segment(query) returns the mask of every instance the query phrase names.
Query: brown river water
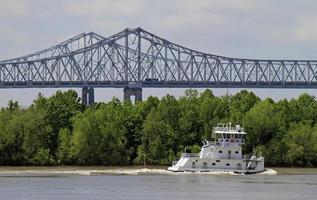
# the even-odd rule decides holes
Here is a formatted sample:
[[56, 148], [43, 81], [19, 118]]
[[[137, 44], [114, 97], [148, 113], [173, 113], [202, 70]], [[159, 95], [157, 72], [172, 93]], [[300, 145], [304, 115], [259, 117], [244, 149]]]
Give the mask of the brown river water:
[[242, 175], [220, 174], [215, 173], [211, 174], [191, 174], [193, 173], [178, 174], [166, 172], [164, 169], [116, 168], [24, 168], [0, 167], [0, 199], [7, 200], [30, 200], [63, 199], [68, 200], [73, 199], [80, 200], [89, 199], [93, 200], [112, 199], [130, 199], [141, 200], [168, 199], [191, 200], [197, 199], [246, 200], [262, 199], [279, 200], [313, 200], [317, 199], [317, 168], [307, 169], [275, 168], [278, 174], [271, 173], [256, 175]]

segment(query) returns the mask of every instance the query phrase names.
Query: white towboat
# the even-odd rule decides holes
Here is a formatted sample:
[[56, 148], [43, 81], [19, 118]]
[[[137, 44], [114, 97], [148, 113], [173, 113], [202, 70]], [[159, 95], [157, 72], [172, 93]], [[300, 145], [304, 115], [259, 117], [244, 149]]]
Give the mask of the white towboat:
[[205, 141], [203, 145], [199, 154], [187, 153], [183, 153], [181, 157], [178, 161], [174, 161], [171, 167], [168, 168], [169, 171], [179, 172], [183, 172], [187, 171], [192, 172], [211, 172], [215, 171], [226, 172], [232, 172], [240, 174], [249, 174], [256, 173], [264, 171], [264, 157], [248, 156], [242, 155], [242, 146], [240, 146], [244, 144], [244, 137], [246, 133], [243, 128], [238, 125], [231, 127], [230, 123], [226, 124], [219, 124], [213, 128], [213, 141]]

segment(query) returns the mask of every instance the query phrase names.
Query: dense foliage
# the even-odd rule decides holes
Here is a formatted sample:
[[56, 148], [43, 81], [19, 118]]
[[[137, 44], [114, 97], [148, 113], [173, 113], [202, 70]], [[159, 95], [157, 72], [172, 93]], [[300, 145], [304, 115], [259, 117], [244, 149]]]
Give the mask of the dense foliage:
[[317, 166], [317, 102], [314, 96], [303, 94], [297, 99], [274, 101], [270, 99], [261, 100], [254, 93], [244, 90], [232, 96], [215, 97], [210, 89], [200, 94], [195, 90], [187, 90], [184, 96], [178, 99], [168, 94], [161, 99], [150, 97], [145, 101], [134, 104], [128, 101], [122, 102], [115, 98], [107, 103], [99, 103], [89, 107], [85, 107], [80, 103], [80, 99], [75, 91], [71, 90], [65, 92], [59, 91], [51, 97], [47, 98], [40, 94], [29, 108], [21, 108], [17, 102], [10, 101], [7, 107], [0, 110], [0, 165], [124, 165], [133, 164], [170, 165], [184, 150], [198, 152], [203, 139], [210, 139], [212, 127], [221, 122], [230, 122], [243, 125], [248, 133], [244, 149], [245, 153], [254, 153], [263, 155], [266, 159], [266, 164], [274, 166]]

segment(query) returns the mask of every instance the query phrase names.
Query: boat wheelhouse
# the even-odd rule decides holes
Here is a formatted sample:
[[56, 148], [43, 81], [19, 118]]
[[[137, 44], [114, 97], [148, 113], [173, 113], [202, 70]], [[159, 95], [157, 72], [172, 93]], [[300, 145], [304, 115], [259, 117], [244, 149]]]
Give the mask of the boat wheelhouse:
[[168, 170], [176, 172], [182, 172], [186, 171], [195, 172], [204, 172], [219, 171], [241, 173], [255, 173], [264, 171], [264, 157], [248, 156], [242, 154], [242, 146], [245, 142], [244, 138], [246, 134], [243, 128], [239, 125], [233, 126], [229, 123], [222, 123], [213, 128], [212, 139], [211, 141], [204, 141], [199, 154], [190, 153], [183, 153], [181, 157], [178, 161], [174, 161], [171, 167], [168, 168]]

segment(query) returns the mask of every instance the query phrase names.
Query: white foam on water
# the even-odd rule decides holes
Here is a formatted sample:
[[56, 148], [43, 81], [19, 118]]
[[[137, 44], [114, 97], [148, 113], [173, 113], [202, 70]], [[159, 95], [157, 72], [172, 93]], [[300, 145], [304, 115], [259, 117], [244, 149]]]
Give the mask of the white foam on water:
[[260, 173], [257, 174], [261, 175], [277, 175], [277, 171], [274, 170], [270, 168], [265, 168], [265, 171], [264, 171]]
[[106, 174], [123, 175], [132, 175], [149, 174], [166, 175], [172, 175], [176, 173], [167, 170], [161, 169], [156, 169], [142, 168], [140, 169], [118, 169], [100, 170], [96, 170], [92, 173], [95, 174]]
[[[203, 175], [239, 175], [231, 171], [221, 171], [199, 172], [174, 172], [163, 169], [151, 169], [147, 168], [133, 169], [122, 169], [119, 168], [117, 169], [91, 170], [87, 169], [83, 170], [42, 170], [16, 170], [0, 171], [0, 177], [1, 175], [12, 176], [25, 176], [40, 175], [38, 176], [45, 175], [147, 175], [145, 174], [152, 175], [190, 175], [194, 174]], [[263, 172], [257, 174], [264, 175], [276, 175], [277, 173], [275, 170], [268, 168]]]
[[163, 169], [154, 169], [143, 168], [139, 169], [118, 169], [100, 170], [96, 170], [90, 174], [99, 174], [126, 175], [139, 175], [144, 174], [163, 175], [190, 175], [194, 174], [205, 175], [238, 175], [231, 171], [220, 171], [200, 172], [174, 172]]
[[25, 176], [40, 175], [38, 176], [45, 175], [58, 175], [65, 174], [84, 175], [89, 175], [91, 174], [91, 170], [9, 170], [7, 171], [0, 171], [0, 176], [3, 175], [8, 176], [12, 175], [13, 176]]

